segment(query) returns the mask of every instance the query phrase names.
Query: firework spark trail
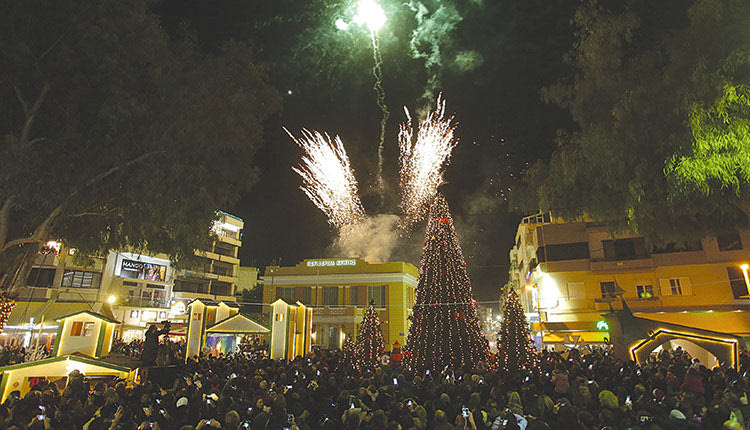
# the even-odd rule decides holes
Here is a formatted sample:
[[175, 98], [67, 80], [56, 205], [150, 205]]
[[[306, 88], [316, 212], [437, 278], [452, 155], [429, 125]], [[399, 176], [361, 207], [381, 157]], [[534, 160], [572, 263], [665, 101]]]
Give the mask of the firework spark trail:
[[385, 102], [385, 91], [382, 85], [383, 76], [382, 73], [382, 59], [379, 47], [379, 42], [375, 32], [371, 30], [371, 36], [373, 51], [374, 66], [372, 70], [375, 80], [374, 88], [377, 99], [377, 104], [380, 108], [382, 112], [380, 127], [380, 136], [378, 150], [378, 167], [377, 174], [378, 186], [382, 199], [385, 186], [382, 173], [383, 171], [383, 151], [386, 126], [390, 113]]
[[407, 108], [404, 108], [408, 122], [401, 124], [399, 135], [400, 161], [400, 181], [402, 192], [402, 200], [399, 206], [404, 213], [399, 225], [401, 231], [406, 231], [416, 222], [424, 217], [431, 201], [443, 179], [443, 165], [449, 161], [451, 153], [456, 144], [454, 137], [455, 126], [452, 117], [445, 118], [445, 102], [440, 94], [437, 100], [436, 109], [428, 113], [425, 119], [420, 121], [415, 140], [411, 116]]
[[364, 210], [358, 195], [358, 189], [357, 182], [342, 142], [338, 135], [333, 140], [326, 134], [322, 134], [316, 131], [302, 130], [302, 135], [299, 139], [294, 137], [285, 127], [284, 129], [293, 141], [299, 145], [305, 152], [298, 167], [291, 168], [303, 178], [303, 184], [300, 188], [320, 210], [324, 212], [328, 218], [329, 223], [341, 232], [345, 226], [358, 223], [364, 218]]

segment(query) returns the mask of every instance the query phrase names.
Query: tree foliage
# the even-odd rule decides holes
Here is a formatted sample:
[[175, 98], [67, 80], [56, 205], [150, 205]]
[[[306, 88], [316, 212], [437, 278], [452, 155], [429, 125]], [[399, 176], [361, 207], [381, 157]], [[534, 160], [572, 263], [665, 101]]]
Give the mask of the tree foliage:
[[5, 267], [17, 267], [19, 255], [32, 255], [47, 238], [62, 238], [68, 245], [86, 253], [129, 247], [167, 253], [177, 261], [188, 261], [194, 250], [210, 243], [210, 227], [218, 209], [226, 208], [258, 178], [251, 162], [263, 134], [262, 122], [280, 108], [280, 97], [268, 84], [264, 71], [253, 63], [252, 52], [242, 43], [230, 42], [211, 55], [200, 51], [188, 40], [169, 39], [146, 0], [123, 2], [106, 0], [94, 3], [63, 0], [51, 3], [32, 0], [24, 2], [4, 2], [0, 25], [0, 129], [3, 139], [0, 156], [0, 258]]
[[543, 90], [545, 99], [569, 110], [578, 129], [559, 132], [557, 150], [549, 161], [537, 163], [525, 173], [526, 187], [514, 193], [515, 203], [526, 210], [539, 208], [570, 217], [586, 215], [635, 229], [655, 243], [699, 237], [709, 232], [746, 225], [748, 218], [743, 210], [748, 201], [746, 166], [747, 140], [743, 135], [748, 113], [743, 95], [748, 81], [748, 55], [750, 4], [740, 0], [650, 1], [634, 0], [619, 2], [588, 0], [577, 10], [574, 21], [578, 28], [576, 43], [568, 58], [575, 71], [573, 76]]

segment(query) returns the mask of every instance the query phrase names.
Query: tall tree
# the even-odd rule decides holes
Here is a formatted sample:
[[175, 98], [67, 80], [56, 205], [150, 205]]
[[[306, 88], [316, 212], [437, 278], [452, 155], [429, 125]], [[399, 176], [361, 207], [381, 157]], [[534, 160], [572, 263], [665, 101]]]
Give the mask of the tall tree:
[[530, 370], [537, 367], [538, 359], [535, 349], [532, 346], [526, 319], [523, 309], [518, 296], [514, 288], [508, 288], [503, 309], [503, 318], [500, 332], [498, 350], [499, 368], [507, 372], [518, 372], [525, 369]]
[[660, 1], [630, 0], [618, 2], [588, 0], [576, 12], [577, 42], [568, 59], [575, 70], [574, 76], [544, 90], [545, 99], [569, 110], [579, 129], [560, 133], [558, 150], [548, 162], [539, 162], [524, 175], [528, 187], [514, 192], [514, 198], [525, 209], [551, 209], [561, 215], [571, 217], [586, 215], [635, 229], [655, 243], [683, 240], [726, 229], [745, 227], [748, 222], [747, 203], [750, 196], [745, 168], [738, 168], [747, 149], [730, 142], [741, 142], [738, 132], [748, 121], [741, 90], [750, 83], [748, 71], [750, 3], [739, 0]]
[[416, 292], [416, 298], [404, 352], [404, 361], [407, 366], [419, 370], [430, 369], [434, 371], [442, 370], [447, 366], [455, 368], [477, 365], [481, 360], [486, 360], [489, 352], [488, 342], [482, 334], [476, 301], [473, 296], [465, 260], [456, 234], [448, 205], [442, 195], [438, 195], [433, 200], [426, 232], [418, 286]]
[[262, 122], [280, 108], [280, 97], [268, 84], [264, 71], [255, 65], [250, 50], [241, 43], [228, 43], [215, 53], [203, 54], [187, 40], [170, 40], [145, 0], [122, 2], [109, 0], [93, 3], [64, 0], [51, 3], [34, 0], [23, 2], [4, 2], [0, 22], [0, 133], [4, 137], [0, 155], [0, 262], [7, 275], [4, 286], [22, 283], [30, 260], [48, 238], [62, 238], [66, 244], [87, 254], [122, 247], [144, 248], [169, 254], [176, 261], [188, 262], [195, 249], [210, 245], [211, 226], [218, 209], [227, 208], [258, 178], [251, 162], [263, 132]]
[[357, 367], [361, 370], [365, 369], [372, 370], [377, 366], [378, 361], [384, 350], [384, 342], [382, 333], [382, 329], [378, 314], [372, 300], [365, 312], [357, 337], [355, 354], [357, 362]]

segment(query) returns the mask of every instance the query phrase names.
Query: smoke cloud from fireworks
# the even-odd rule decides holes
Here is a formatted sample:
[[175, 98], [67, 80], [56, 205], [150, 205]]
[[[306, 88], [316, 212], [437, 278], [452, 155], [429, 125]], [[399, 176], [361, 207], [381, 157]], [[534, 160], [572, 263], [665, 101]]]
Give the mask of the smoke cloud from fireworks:
[[396, 214], [381, 214], [367, 217], [358, 223], [346, 226], [342, 229], [342, 233], [335, 242], [336, 253], [342, 256], [360, 258], [372, 264], [388, 262], [393, 254], [394, 250], [399, 244], [399, 236], [396, 228], [399, 218]]

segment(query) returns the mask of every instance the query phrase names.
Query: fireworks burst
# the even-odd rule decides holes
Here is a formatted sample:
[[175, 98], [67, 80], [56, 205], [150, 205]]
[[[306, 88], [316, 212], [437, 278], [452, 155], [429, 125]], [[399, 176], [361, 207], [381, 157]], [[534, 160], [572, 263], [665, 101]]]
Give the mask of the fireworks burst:
[[400, 207], [404, 215], [400, 222], [400, 229], [405, 230], [425, 216], [432, 197], [436, 195], [438, 186], [443, 182], [443, 165], [449, 161], [451, 153], [456, 144], [454, 137], [455, 125], [452, 124], [453, 116], [445, 118], [445, 102], [439, 94], [435, 110], [428, 113], [427, 117], [419, 122], [419, 126], [415, 140], [410, 113], [408, 109], [404, 108], [408, 122], [401, 124], [399, 135], [400, 159], [400, 182], [402, 190], [402, 199]]
[[298, 166], [291, 168], [302, 177], [303, 183], [300, 188], [320, 210], [324, 212], [328, 218], [329, 223], [341, 231], [343, 227], [360, 222], [364, 217], [364, 210], [358, 195], [358, 189], [357, 182], [342, 142], [338, 135], [333, 140], [326, 134], [303, 129], [301, 138], [296, 138], [285, 128], [286, 133], [306, 152]]

